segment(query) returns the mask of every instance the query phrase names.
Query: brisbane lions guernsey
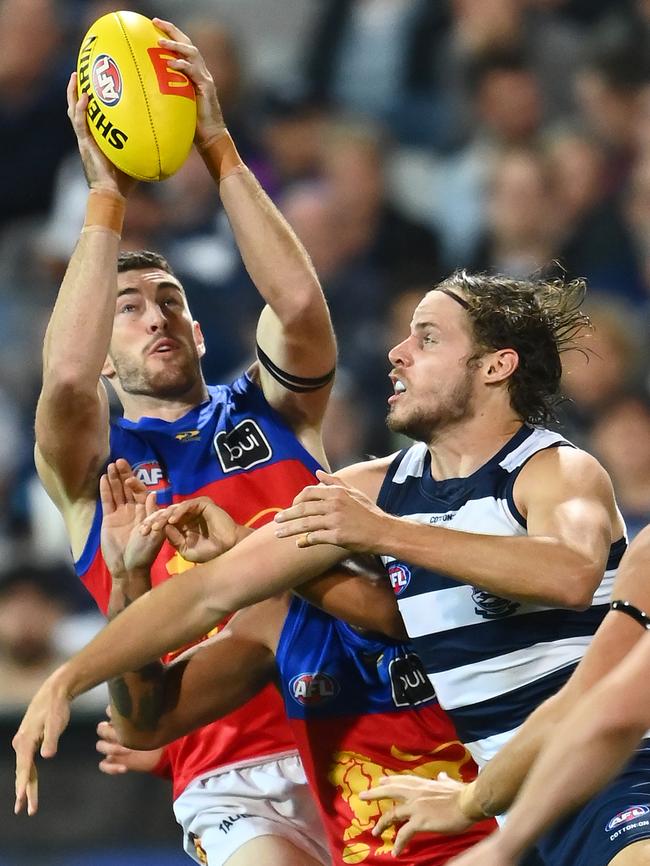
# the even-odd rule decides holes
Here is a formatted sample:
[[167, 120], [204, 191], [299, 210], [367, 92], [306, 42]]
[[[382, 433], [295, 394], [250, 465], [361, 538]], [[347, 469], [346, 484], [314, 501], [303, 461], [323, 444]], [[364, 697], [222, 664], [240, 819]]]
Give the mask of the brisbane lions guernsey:
[[[607, 611], [614, 576], [627, 544], [623, 537], [611, 546], [605, 573], [588, 609], [580, 611], [555, 608], [503, 598], [447, 576], [383, 556], [410, 639], [423, 662], [441, 705], [449, 712], [462, 739], [480, 766], [492, 757], [539, 704], [560, 689], [582, 657], [592, 637]], [[390, 467], [376, 502], [385, 511], [428, 525], [497, 536], [523, 536], [528, 528], [514, 501], [513, 488], [520, 471], [534, 454], [551, 447], [572, 446], [557, 433], [524, 425], [500, 451], [469, 477], [435, 481], [431, 475], [430, 455], [425, 444], [419, 443], [399, 453]], [[541, 574], [546, 566], [543, 560], [538, 563]]]
[[[384, 774], [410, 774], [433, 779], [442, 771], [454, 778], [469, 781], [476, 776], [476, 767], [467, 749], [459, 742], [451, 721], [441, 709], [421, 663], [410, 646], [394, 642], [382, 636], [363, 634], [296, 597], [292, 599], [276, 653], [282, 694], [306, 774], [317, 797], [335, 864], [390, 864], [396, 829], [387, 829], [379, 839], [370, 833], [381, 814], [390, 806], [390, 801], [363, 802], [358, 795], [374, 786]], [[397, 861], [404, 864], [440, 866], [493, 830], [496, 823], [489, 819], [461, 835], [418, 834]]]
[[[271, 520], [278, 511], [290, 505], [298, 492], [313, 481], [318, 462], [308, 453], [278, 413], [268, 405], [259, 387], [245, 374], [230, 385], [209, 386], [209, 399], [174, 422], [145, 417], [136, 422], [120, 419], [111, 425], [110, 459], [126, 458], [139, 478], [150, 490], [156, 490], [159, 504], [163, 505], [205, 495], [226, 511], [237, 523], [256, 528]], [[166, 750], [176, 798], [194, 778], [225, 766], [255, 763], [261, 758], [296, 751], [278, 693], [271, 685], [242, 708], [170, 744]], [[100, 550], [101, 505], [98, 501], [90, 536], [75, 568], [102, 611], [106, 612], [112, 582]], [[152, 582], [154, 586], [173, 576], [182, 581], [184, 572], [193, 567], [166, 542], [152, 568]], [[180, 647], [167, 660], [188, 647]]]

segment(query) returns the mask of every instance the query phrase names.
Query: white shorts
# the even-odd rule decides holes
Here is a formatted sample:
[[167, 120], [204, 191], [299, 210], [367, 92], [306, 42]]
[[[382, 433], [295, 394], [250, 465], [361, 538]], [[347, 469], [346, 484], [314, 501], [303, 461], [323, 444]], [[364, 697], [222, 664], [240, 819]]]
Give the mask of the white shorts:
[[192, 781], [174, 803], [174, 814], [184, 831], [184, 849], [196, 862], [210, 866], [222, 866], [243, 844], [256, 837], [273, 835], [285, 838], [323, 864], [331, 863], [321, 819], [306, 780], [302, 765], [297, 755], [291, 755], [208, 775]]

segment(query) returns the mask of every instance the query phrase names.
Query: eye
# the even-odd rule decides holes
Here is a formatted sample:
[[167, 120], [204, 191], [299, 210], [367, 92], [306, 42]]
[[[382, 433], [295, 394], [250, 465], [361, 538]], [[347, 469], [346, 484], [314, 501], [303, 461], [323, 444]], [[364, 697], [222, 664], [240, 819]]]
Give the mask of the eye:
[[136, 310], [136, 306], [133, 304], [124, 304], [119, 310], [120, 313], [128, 313], [132, 312]]
[[433, 336], [429, 334], [423, 337], [422, 341], [423, 345], [434, 344], [437, 342]]
[[178, 306], [179, 304], [179, 300], [173, 297], [169, 297], [162, 300], [162, 305], [167, 307], [172, 306]]

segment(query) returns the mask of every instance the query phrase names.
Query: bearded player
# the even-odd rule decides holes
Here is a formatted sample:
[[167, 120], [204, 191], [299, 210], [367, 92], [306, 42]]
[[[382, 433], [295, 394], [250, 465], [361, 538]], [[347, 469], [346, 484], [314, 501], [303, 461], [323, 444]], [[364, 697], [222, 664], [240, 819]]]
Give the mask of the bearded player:
[[[68, 89], [69, 112], [90, 189], [84, 226], [60, 289], [45, 337], [43, 384], [36, 415], [36, 463], [41, 480], [65, 519], [78, 574], [105, 613], [112, 582], [99, 548], [100, 511], [97, 482], [108, 458], [127, 457], [139, 476], [167, 503], [199, 494], [211, 496], [241, 524], [259, 526], [288, 504], [325, 461], [319, 433], [335, 366], [335, 344], [328, 312], [315, 272], [304, 249], [239, 157], [225, 127], [214, 84], [199, 52], [176, 26], [155, 19], [167, 37], [159, 43], [180, 56], [169, 65], [190, 77], [196, 87], [198, 116], [195, 144], [217, 186], [246, 268], [266, 303], [257, 329], [258, 362], [231, 385], [206, 386], [199, 363], [206, 346], [199, 326], [192, 318], [183, 287], [163, 258], [151, 253], [119, 254], [120, 236], [127, 195], [134, 182], [102, 157], [89, 132], [85, 114], [87, 96], [77, 99], [74, 74]], [[184, 830], [185, 850], [198, 861], [235, 866], [259, 861], [266, 864], [321, 863], [325, 857], [318, 820], [277, 692], [269, 688], [236, 713], [168, 746], [156, 770], [168, 769], [174, 781], [174, 811]], [[192, 566], [166, 544], [151, 570], [154, 585]], [[123, 406], [125, 417], [111, 424], [104, 376], [110, 381]]]

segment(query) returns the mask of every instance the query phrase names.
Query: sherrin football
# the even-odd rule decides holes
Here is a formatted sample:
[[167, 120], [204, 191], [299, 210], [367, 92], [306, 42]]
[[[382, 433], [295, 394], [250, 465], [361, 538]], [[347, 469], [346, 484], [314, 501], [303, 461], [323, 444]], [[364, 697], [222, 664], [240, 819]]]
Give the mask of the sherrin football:
[[177, 55], [160, 47], [157, 40], [166, 36], [150, 19], [135, 12], [119, 11], [102, 16], [90, 28], [81, 45], [77, 67], [78, 94], [87, 93], [89, 97], [87, 112], [89, 127], [98, 146], [111, 162], [128, 175], [143, 181], [158, 181], [170, 176], [183, 164], [191, 148], [196, 126], [196, 98], [193, 83], [183, 74], [167, 65]]

